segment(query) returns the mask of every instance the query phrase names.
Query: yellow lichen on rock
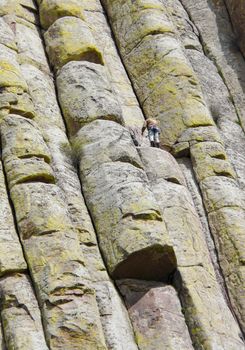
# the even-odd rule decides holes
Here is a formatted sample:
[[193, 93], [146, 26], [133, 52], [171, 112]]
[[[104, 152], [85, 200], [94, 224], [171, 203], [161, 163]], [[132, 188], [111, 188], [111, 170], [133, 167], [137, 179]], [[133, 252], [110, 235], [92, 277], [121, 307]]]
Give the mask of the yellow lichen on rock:
[[106, 70], [103, 66], [89, 62], [70, 62], [61, 69], [57, 77], [58, 96], [70, 135], [74, 135], [84, 125], [94, 120], [99, 119], [112, 120], [123, 125], [122, 112], [111, 85], [108, 81]]
[[35, 23], [37, 20], [37, 11], [36, 6], [34, 0], [1, 0], [0, 9], [0, 16], [9, 15], [15, 15], [20, 18], [31, 23]]
[[0, 162], [0, 194], [1, 198], [0, 215], [0, 219], [1, 223], [0, 232], [0, 276], [1, 276], [12, 271], [26, 271], [27, 267], [23, 254], [21, 246], [19, 242], [18, 235], [15, 227], [7, 192], [5, 185], [5, 180], [3, 171], [2, 162]]
[[0, 126], [2, 140], [3, 154], [4, 159], [9, 156], [14, 155], [19, 158], [37, 157], [43, 159], [48, 163], [50, 163], [51, 157], [47, 146], [37, 126], [34, 121], [29, 120], [20, 116], [11, 114], [4, 118]]
[[[157, 118], [162, 132], [161, 137], [162, 143], [169, 146], [173, 146], [178, 140], [186, 129], [199, 126], [210, 126], [215, 125], [203, 100], [201, 89], [191, 66], [185, 56], [182, 48], [176, 34], [170, 15], [162, 2], [158, 1], [137, 1], [135, 4], [130, 1], [125, 2], [104, 0], [105, 6], [108, 11], [122, 56], [142, 107], [147, 117], [152, 117]], [[161, 29], [155, 30], [155, 23], [152, 18], [156, 19], [157, 24], [160, 18], [165, 24]], [[132, 25], [132, 30], [127, 29]], [[140, 22], [140, 30], [137, 29]], [[118, 11], [121, 5], [122, 10]], [[140, 20], [142, 15], [142, 23]]]
[[43, 0], [40, 5], [39, 12], [40, 10], [40, 20], [41, 24], [44, 29], [48, 29], [50, 25], [51, 25], [58, 19], [62, 17], [71, 16], [77, 17], [83, 19], [84, 19], [84, 16], [83, 11], [81, 5], [78, 0], [69, 0], [71, 1], [63, 0]]
[[14, 156], [9, 156], [11, 157], [6, 157], [5, 162], [5, 168], [6, 170], [10, 189], [13, 185], [33, 181], [41, 181], [45, 183], [55, 183], [55, 177], [51, 167], [43, 159], [34, 156], [28, 159], [20, 159]]
[[[176, 264], [175, 255], [163, 220], [160, 214], [158, 206], [147, 183], [147, 178], [138, 155], [133, 145], [128, 131], [114, 121], [98, 120], [87, 124], [77, 133], [74, 146], [77, 152], [80, 168], [80, 176], [86, 201], [93, 218], [99, 239], [100, 247], [103, 252], [107, 267], [114, 279], [129, 278], [164, 280], [175, 268]], [[144, 259], [149, 262], [143, 271], [141, 268], [141, 263]]]
[[0, 59], [0, 87], [14, 87], [21, 88], [25, 91], [27, 91], [27, 87], [26, 83], [23, 78], [20, 70], [17, 66], [9, 62], [8, 60]]
[[70, 61], [79, 61], [83, 60], [101, 64], [103, 64], [103, 60], [102, 55], [97, 46], [95, 40], [89, 27], [83, 20], [73, 17], [64, 17], [55, 21], [44, 35], [45, 39], [47, 52], [51, 63], [57, 70]]
[[193, 163], [194, 170], [199, 181], [200, 181], [210, 176], [226, 176], [232, 178], [236, 178], [235, 172], [232, 166], [227, 157], [224, 147], [220, 143], [212, 142], [200, 142], [190, 147], [191, 156]]

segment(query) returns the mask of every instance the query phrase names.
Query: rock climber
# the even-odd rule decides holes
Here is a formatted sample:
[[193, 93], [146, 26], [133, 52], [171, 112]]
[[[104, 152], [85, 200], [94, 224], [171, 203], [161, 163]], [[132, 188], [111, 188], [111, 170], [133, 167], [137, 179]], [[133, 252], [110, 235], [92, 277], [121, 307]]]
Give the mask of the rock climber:
[[150, 141], [151, 146], [159, 148], [160, 146], [160, 142], [159, 137], [160, 133], [160, 129], [159, 129], [157, 120], [150, 118], [148, 118], [144, 123], [143, 127], [142, 128], [142, 136], [144, 132], [147, 127], [148, 132], [148, 136]]

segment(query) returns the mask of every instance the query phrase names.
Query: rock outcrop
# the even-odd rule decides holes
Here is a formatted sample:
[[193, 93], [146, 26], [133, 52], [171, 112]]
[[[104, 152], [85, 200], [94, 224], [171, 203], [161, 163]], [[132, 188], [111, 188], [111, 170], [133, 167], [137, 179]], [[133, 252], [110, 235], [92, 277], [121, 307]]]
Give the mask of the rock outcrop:
[[[245, 9], [242, 1], [146, 0], [0, 0], [0, 196], [0, 350], [37, 350], [240, 350], [245, 349], [245, 194], [245, 94], [245, 33], [243, 24]], [[160, 149], [150, 147], [147, 133], [141, 134], [145, 118], [156, 118], [160, 128]]]

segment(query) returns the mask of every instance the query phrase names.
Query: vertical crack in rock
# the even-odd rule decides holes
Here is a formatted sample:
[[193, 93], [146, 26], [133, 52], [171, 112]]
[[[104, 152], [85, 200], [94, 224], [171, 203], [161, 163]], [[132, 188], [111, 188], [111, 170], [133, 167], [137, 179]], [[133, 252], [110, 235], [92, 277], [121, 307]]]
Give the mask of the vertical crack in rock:
[[6, 346], [6, 342], [5, 337], [4, 330], [2, 322], [2, 320], [0, 317], [0, 348], [1, 350], [5, 350], [7, 349]]
[[[89, 278], [92, 288], [96, 289], [96, 296], [101, 314], [101, 320], [105, 334], [107, 333], [107, 343], [112, 344], [114, 348], [121, 346], [126, 349], [137, 349], [134, 341], [130, 323], [119, 298], [116, 292], [106, 273], [96, 244], [96, 240], [92, 225], [82, 197], [79, 180], [76, 176], [76, 171], [74, 165], [73, 158], [69, 143], [64, 132], [64, 127], [55, 94], [55, 91], [47, 70], [48, 69], [27, 60], [22, 62], [22, 71], [28, 83], [28, 87], [35, 107], [36, 116], [36, 120], [49, 147], [52, 153], [52, 157], [50, 163], [54, 171], [56, 183], [62, 190], [63, 194], [62, 198], [67, 204], [67, 209], [72, 220], [72, 225], [76, 231], [85, 256], [85, 263], [90, 274]], [[69, 338], [66, 341], [65, 332], [59, 339], [61, 346], [67, 341], [70, 347], [82, 348], [91, 346], [99, 349], [100, 347], [98, 340], [101, 335], [99, 330], [94, 329], [97, 341], [95, 346], [92, 334], [86, 339], [86, 335], [84, 332], [82, 342], [80, 338], [78, 345]], [[111, 311], [111, 315], [103, 315], [103, 300], [108, 300], [112, 304], [107, 309]], [[94, 314], [94, 318], [97, 317], [93, 302], [94, 296], [91, 296], [90, 307], [87, 311], [87, 316]], [[47, 324], [47, 330], [48, 335], [53, 329], [49, 329], [49, 312], [44, 313], [44, 320]], [[54, 336], [50, 341], [50, 348], [56, 348], [58, 339]], [[57, 234], [57, 228], [46, 229], [45, 235]], [[49, 298], [45, 306], [48, 311], [55, 307]], [[74, 333], [69, 327], [61, 325], [60, 329], [71, 334]], [[119, 330], [114, 327], [112, 320], [119, 322], [122, 328]], [[50, 245], [52, 250], [52, 243], [55, 244], [55, 238], [50, 237]], [[108, 334], [112, 334], [114, 338], [113, 342], [109, 339]], [[95, 328], [98, 319], [91, 320]], [[46, 196], [40, 192], [37, 199]], [[54, 256], [58, 254], [59, 246], [54, 252]], [[86, 284], [86, 276], [84, 273], [83, 280]], [[59, 293], [56, 287], [56, 300]], [[117, 313], [113, 306], [117, 304]], [[75, 313], [73, 316], [73, 324], [75, 321]], [[73, 269], [75, 274], [76, 269], [73, 265]], [[82, 295], [77, 294], [80, 300]], [[51, 278], [55, 280], [55, 275]], [[62, 314], [60, 314], [60, 319], [62, 319]], [[80, 258], [82, 257], [80, 250]], [[65, 271], [65, 275], [69, 272]], [[72, 245], [70, 248], [73, 251]]]
[[[159, 1], [155, 4], [144, 2], [137, 3], [105, 0], [103, 3], [107, 11], [123, 59], [147, 117], [154, 117], [158, 119], [162, 130], [161, 141], [165, 144], [171, 146], [173, 154], [180, 157], [190, 151], [191, 158], [194, 170], [203, 195], [211, 229], [214, 235], [221, 265], [224, 273], [233, 305], [240, 323], [243, 323], [244, 309], [241, 292], [244, 284], [243, 277], [243, 258], [244, 234], [242, 226], [244, 212], [241, 203], [241, 194], [235, 190], [237, 186], [236, 175], [226, 155], [222, 140], [211, 116], [205, 104], [200, 86], [192, 68], [185, 56], [183, 50], [175, 33], [175, 28], [165, 5]], [[224, 208], [228, 205], [222, 201], [221, 191], [213, 201], [220, 201], [220, 208], [210, 213], [206, 192], [208, 187], [203, 188], [202, 183], [209, 180], [209, 186], [214, 187], [219, 180], [226, 197], [229, 197], [226, 184], [229, 179], [234, 179], [234, 190], [237, 194], [236, 199], [229, 210]], [[230, 228], [236, 226], [236, 233]], [[238, 257], [231, 262], [233, 256]], [[152, 21], [154, 15], [157, 21]], [[156, 25], [158, 29], [155, 33]]]
[[[235, 323], [232, 315], [226, 304], [215, 277], [215, 273], [209, 255], [208, 249], [202, 231], [203, 229], [193, 203], [191, 196], [186, 187], [185, 181], [178, 165], [171, 155], [165, 151], [151, 148], [141, 148], [139, 151], [155, 195], [160, 205], [171, 238], [178, 258], [178, 272], [175, 278], [175, 283], [181, 299], [186, 319], [195, 345], [198, 349], [200, 344], [215, 344], [227, 349], [239, 347], [243, 344], [239, 341], [235, 342], [229, 338], [236, 333], [239, 340], [239, 329]], [[219, 308], [226, 314], [225, 318], [230, 320], [225, 324], [219, 325]], [[220, 336], [226, 327], [226, 336], [230, 332], [228, 338]], [[234, 328], [232, 332], [229, 331], [232, 323]], [[215, 322], [215, 332], [212, 323]], [[202, 311], [206, 308], [206, 312]]]
[[[244, 283], [244, 201], [241, 191], [244, 186], [244, 139], [237, 115], [243, 124], [242, 60], [240, 53], [230, 46], [230, 21], [223, 1], [213, 1], [194, 4], [193, 0], [170, 1], [166, 0], [103, 0], [106, 15], [99, 0], [36, 0], [37, 5], [31, 0], [1, 0], [0, 6], [0, 127], [2, 148], [1, 161], [4, 167], [0, 181], [1, 196], [7, 204], [0, 208], [0, 239], [17, 237], [17, 245], [5, 246], [10, 253], [0, 259], [1, 316], [6, 348], [46, 350], [45, 334], [49, 349], [125, 350], [196, 349], [244, 349], [239, 330], [222, 294], [210, 257], [216, 253], [209, 236], [211, 229], [233, 308], [242, 327], [244, 323], [243, 287]], [[206, 212], [198, 206], [192, 191], [188, 191], [184, 177], [173, 156], [178, 157], [189, 156], [202, 197]], [[161, 126], [161, 146], [170, 149], [172, 154], [148, 147], [148, 139], [140, 135], [144, 117], [157, 117]], [[13, 267], [19, 245], [17, 229], [33, 281], [27, 275], [20, 262], [17, 270]], [[16, 216], [16, 230], [5, 230], [5, 217], [12, 219], [6, 187], [13, 203]], [[118, 48], [107, 21], [107, 15], [113, 29]], [[221, 53], [219, 43], [227, 54], [227, 62]], [[54, 87], [50, 66], [56, 74]], [[135, 149], [132, 138], [142, 146]], [[209, 222], [205, 227], [201, 212]], [[206, 18], [197, 11], [199, 4]], [[231, 18], [236, 15], [230, 6]], [[107, 270], [117, 285], [110, 279]]]
[[[145, 254], [149, 259], [149, 270], [144, 273], [146, 278], [164, 279], [176, 267], [175, 257], [171, 247], [168, 243], [167, 237], [160, 238], [160, 232], [163, 233], [165, 229], [154, 203], [149, 190], [145, 190], [146, 204], [136, 208], [136, 202], [137, 194], [144, 189], [139, 181], [139, 189], [134, 193], [130, 188], [130, 182], [136, 182], [137, 177], [144, 179], [144, 173], [135, 173], [132, 167], [132, 179], [127, 179], [131, 160], [134, 156], [125, 152], [125, 156], [121, 155], [115, 144], [115, 150], [119, 155], [107, 160], [99, 159], [91, 163], [85, 171], [93, 171], [93, 176], [98, 165], [103, 166], [105, 174], [105, 182], [101, 183], [99, 172], [94, 194], [90, 188], [94, 181], [91, 177], [91, 185], [89, 175], [86, 176], [87, 188], [83, 180], [82, 184], [86, 202], [92, 214], [94, 223], [99, 237], [100, 246], [103, 252], [105, 260], [111, 274], [118, 278], [127, 277], [139, 277], [143, 278], [144, 274], [140, 268], [140, 263]], [[108, 81], [106, 74], [103, 70], [102, 61], [94, 63], [94, 59], [90, 54], [91, 50], [98, 55], [99, 52], [95, 45], [93, 37], [87, 24], [79, 18], [80, 24], [89, 34], [83, 41], [74, 42], [73, 38], [77, 31], [72, 32], [69, 36], [63, 35], [62, 28], [67, 18], [63, 17], [56, 20], [49, 28], [45, 35], [45, 40], [51, 62], [55, 51], [55, 37], [51, 30], [54, 25], [58, 26], [57, 35], [63, 44], [58, 50], [64, 50], [65, 58], [60, 54], [59, 63], [54, 55], [53, 65], [60, 69], [57, 76], [57, 87], [61, 106], [71, 138], [76, 136], [75, 147], [80, 164], [80, 170], [83, 177], [83, 166], [84, 162], [82, 156], [83, 144], [79, 144], [83, 137], [82, 133], [86, 128], [88, 123], [90, 129], [94, 128], [94, 134], [97, 136], [113, 127], [121, 129], [118, 124], [107, 124], [106, 120], [122, 123], [121, 111]], [[121, 167], [125, 175], [125, 194], [120, 194], [120, 186], [115, 186], [116, 192], [110, 183], [114, 176], [115, 182], [120, 173], [118, 163], [115, 169], [112, 161], [120, 161], [121, 156], [128, 158], [129, 169], [122, 163]], [[126, 214], [132, 211], [132, 215], [148, 219], [149, 225], [144, 235], [140, 231], [143, 221], [139, 220], [139, 226], [137, 230], [137, 223], [126, 218]], [[142, 234], [142, 240], [135, 244], [130, 237], [130, 230], [135, 238], [136, 233]], [[109, 195], [108, 199], [101, 197], [102, 188], [109, 190]], [[82, 51], [85, 56], [75, 57], [71, 54], [75, 50]], [[116, 211], [117, 204], [121, 206], [120, 201], [124, 201], [125, 209], [119, 207]], [[76, 18], [72, 17], [68, 20], [74, 23], [75, 28]], [[92, 143], [88, 149], [92, 147], [93, 139], [89, 138], [87, 144]], [[150, 233], [152, 224], [155, 224], [154, 231], [160, 231]], [[98, 203], [98, 210], [93, 203], [94, 199]], [[105, 153], [109, 145], [102, 146]], [[109, 237], [108, 229], [110, 229], [113, 236]], [[94, 153], [97, 149], [97, 142], [95, 142]], [[76, 48], [74, 50], [71, 44], [75, 43]], [[91, 83], [96, 84], [91, 90]], [[115, 214], [111, 214], [114, 206]], [[85, 60], [80, 62], [74, 62], [81, 59]], [[129, 136], [128, 141], [130, 146], [131, 140]], [[68, 97], [71, 102], [67, 105]], [[98, 124], [97, 119], [102, 119]], [[149, 195], [149, 203], [146, 202]], [[66, 93], [70, 93], [69, 98]], [[142, 181], [146, 183], [146, 179]]]
[[189, 59], [195, 72], [197, 75], [201, 85], [205, 100], [212, 114], [214, 120], [225, 143], [226, 151], [236, 171], [241, 188], [244, 189], [245, 169], [244, 149], [245, 147], [245, 137], [237, 116], [229, 91], [221, 77], [213, 61], [206, 56], [200, 43], [200, 39], [198, 31], [195, 26], [190, 20], [188, 15], [181, 3], [178, 1], [172, 2], [168, 1], [167, 4], [168, 8], [172, 15], [174, 21], [178, 30], [178, 34], [182, 43], [185, 48], [185, 52]]
[[[50, 348], [55, 349], [61, 346], [73, 348], [83, 348], [88, 345], [94, 346], [98, 349], [105, 349], [104, 339], [99, 319], [94, 290], [90, 287], [90, 283], [85, 267], [76, 229], [71, 223], [63, 194], [55, 183], [56, 181], [51, 167], [52, 159], [39, 127], [45, 124], [30, 122], [26, 113], [26, 106], [22, 104], [20, 109], [14, 111], [19, 115], [10, 114], [12, 108], [3, 109], [1, 129], [5, 169], [8, 167], [7, 178], [17, 216], [17, 221], [21, 238], [42, 309], [46, 334]], [[35, 28], [19, 24], [18, 16], [14, 26], [14, 32], [20, 54], [19, 58], [23, 65], [29, 65], [35, 69], [42, 69], [44, 73], [49, 70], [41, 41]], [[21, 94], [29, 91], [16, 60], [15, 70], [12, 82], [7, 74], [4, 82], [4, 74], [0, 75], [3, 80], [2, 86], [6, 88], [6, 93]], [[29, 43], [23, 42], [18, 34], [17, 29], [25, 33], [24, 39], [29, 38]], [[3, 72], [9, 69], [7, 65], [2, 65]], [[52, 107], [49, 113], [55, 117]]]
[[37, 350], [48, 350], [44, 336], [39, 307], [29, 276], [22, 273], [13, 273], [0, 278], [1, 311], [1, 316], [3, 325], [6, 348], [11, 349], [13, 348], [26, 350], [30, 349]]

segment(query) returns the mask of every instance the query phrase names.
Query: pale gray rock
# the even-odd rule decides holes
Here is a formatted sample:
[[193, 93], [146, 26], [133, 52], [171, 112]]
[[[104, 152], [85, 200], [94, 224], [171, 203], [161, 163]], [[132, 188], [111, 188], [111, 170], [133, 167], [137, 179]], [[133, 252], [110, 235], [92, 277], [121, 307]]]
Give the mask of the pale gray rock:
[[19, 158], [24, 158], [37, 157], [42, 159], [49, 164], [51, 157], [48, 148], [44, 140], [38, 127], [35, 122], [20, 116], [11, 114], [4, 118], [0, 126], [1, 135], [2, 141], [3, 155], [3, 159], [13, 155]]
[[[141, 168], [141, 162], [128, 132], [125, 128], [114, 122], [102, 120], [97, 120], [83, 127], [77, 135], [74, 145], [79, 158], [80, 170], [83, 191], [98, 234], [99, 241], [109, 272], [114, 278], [133, 277], [145, 279], [164, 279], [175, 267], [175, 257], [171, 245], [168, 240], [166, 229], [153, 195], [148, 185], [148, 181], [145, 173]], [[149, 261], [146, 267], [143, 271], [141, 267], [142, 261]], [[97, 138], [93, 138], [96, 133]], [[90, 157], [93, 152], [93, 158]]]
[[11, 190], [11, 197], [15, 206], [17, 221], [22, 239], [27, 239], [34, 235], [42, 235], [60, 231], [71, 230], [72, 225], [69, 219], [68, 213], [64, 203], [60, 189], [55, 185], [38, 182], [35, 183], [15, 185]]
[[99, 64], [104, 64], [102, 55], [98, 48], [90, 28], [86, 22], [79, 18], [68, 16], [57, 19], [49, 28], [44, 35], [46, 46], [46, 48], [49, 58], [51, 64], [56, 70], [60, 68], [70, 61], [84, 61], [93, 62]]
[[1, 34], [0, 43], [10, 48], [10, 49], [17, 50], [16, 42], [15, 41], [15, 37], [13, 32], [11, 29], [11, 28], [1, 16], [0, 21], [0, 30]]
[[0, 0], [0, 16], [9, 15], [14, 15], [26, 21], [26, 22], [35, 23], [37, 22], [37, 11], [36, 6], [34, 0]]
[[[24, 92], [22, 89], [18, 91], [10, 92], [8, 92], [6, 87], [6, 91], [4, 91], [0, 94], [0, 98], [1, 112], [0, 111], [1, 120], [6, 115], [11, 114], [15, 114], [23, 116], [26, 118], [32, 119], [35, 117], [35, 113], [33, 104], [31, 98], [29, 94]], [[13, 89], [11, 88], [10, 87], [10, 91]]]
[[1, 222], [0, 231], [0, 274], [1, 276], [7, 273], [13, 272], [24, 271], [28, 268], [24, 259], [22, 249], [15, 226], [14, 222], [14, 218], [12, 212], [11, 207], [6, 189], [6, 185], [3, 171], [2, 162], [0, 162], [0, 193], [1, 197], [0, 216], [0, 224]]
[[[93, 286], [96, 290], [97, 302], [100, 310], [102, 304], [111, 309], [111, 314], [101, 314], [101, 320], [104, 334], [106, 339], [107, 345], [110, 344], [110, 349], [128, 349], [127, 345], [130, 344], [130, 349], [136, 347], [126, 312], [121, 304], [121, 312], [119, 312], [120, 300], [116, 293], [112, 289], [112, 283], [108, 282], [108, 293], [106, 288], [96, 288], [95, 280], [107, 281], [109, 278], [100, 255], [93, 227], [81, 193], [81, 187], [74, 164], [72, 150], [68, 141], [67, 137], [63, 131], [62, 120], [55, 97], [54, 89], [51, 79], [34, 67], [27, 65], [21, 67], [28, 79], [28, 83], [35, 107], [38, 107], [38, 123], [41, 128], [47, 143], [53, 155], [51, 163], [57, 178], [57, 182], [63, 193], [65, 201], [68, 205], [68, 210], [73, 226], [76, 229], [82, 248], [79, 253], [84, 255], [84, 262], [89, 273], [89, 277], [94, 281]], [[57, 246], [59, 247], [55, 239], [55, 245], [52, 244], [53, 237], [51, 237], [49, 244], [56, 254]], [[47, 308], [45, 312], [46, 319], [49, 320], [54, 313]], [[115, 324], [116, 320], [120, 321], [120, 330], [124, 324], [125, 332], [119, 331]], [[48, 333], [57, 334], [57, 330], [53, 329], [48, 325]], [[46, 280], [47, 273], [40, 275], [39, 281], [43, 278]], [[81, 308], [76, 314], [81, 318]], [[45, 245], [40, 237], [40, 245]], [[71, 266], [71, 272], [75, 270], [75, 266]], [[75, 320], [75, 309], [72, 316]], [[69, 243], [69, 249], [74, 249]], [[100, 290], [103, 289], [103, 298]], [[117, 308], [113, 307], [115, 301]], [[85, 277], [84, 271], [81, 276]], [[85, 314], [85, 307], [84, 309], [83, 318]], [[62, 263], [57, 261], [58, 265]], [[100, 294], [99, 300], [97, 294]], [[40, 255], [44, 254], [40, 251]], [[51, 279], [55, 279], [54, 275]], [[58, 126], [61, 125], [61, 130]], [[48, 118], [49, 115], [52, 119]]]
[[[147, 151], [147, 148], [139, 148], [138, 150], [141, 157], [143, 161], [147, 175], [147, 176], [151, 183], [157, 183], [162, 180], [164, 180], [181, 185], [185, 185], [185, 179], [180, 169], [176, 160], [171, 154], [166, 151], [162, 151], [161, 153], [156, 153], [157, 156], [152, 159], [152, 154], [151, 150]], [[158, 169], [157, 174], [155, 169]], [[164, 161], [161, 159], [164, 158]]]
[[237, 40], [240, 45], [242, 51], [244, 56], [245, 56], [245, 32], [244, 28], [245, 12], [244, 2], [241, 0], [236, 1], [232, 0], [225, 0], [225, 2], [228, 8], [231, 18], [235, 32], [237, 35]]
[[4, 333], [7, 349], [26, 350], [48, 350], [44, 336], [39, 307], [37, 302], [31, 282], [28, 276], [24, 274], [15, 274], [11, 276], [3, 277], [0, 280], [1, 310], [1, 316], [3, 324]]
[[[186, 129], [201, 126], [212, 126], [214, 123], [207, 108], [203, 100], [201, 89], [192, 68], [185, 55], [167, 8], [161, 1], [148, 2], [140, 1], [136, 3], [119, 1], [104, 0], [103, 3], [108, 13], [119, 47], [123, 60], [128, 72], [143, 110], [147, 118], [153, 117], [159, 120], [159, 124], [162, 131], [160, 137], [162, 145], [171, 147], [177, 143], [179, 138]], [[152, 18], [156, 19], [156, 24], [158, 24], [158, 18], [164, 18], [164, 24], [156, 27]], [[127, 34], [127, 41], [132, 42], [132, 47], [128, 48], [124, 38], [126, 32]], [[129, 26], [135, 29], [136, 30], [128, 30]]]
[[54, 125], [58, 127], [62, 130], [65, 130], [64, 122], [63, 122], [61, 113], [58, 104], [53, 79], [51, 73], [46, 74], [37, 68], [30, 64], [21, 65], [21, 70], [23, 75], [28, 85], [29, 93], [32, 99], [34, 105], [36, 118], [35, 120], [42, 128], [44, 131], [47, 127], [47, 125]]
[[190, 147], [191, 158], [194, 171], [196, 175], [197, 181], [200, 182], [206, 178], [210, 176], [224, 176], [230, 178], [236, 179], [236, 174], [228, 158], [224, 147], [220, 143], [214, 142], [200, 142], [195, 144]]
[[51, 167], [41, 158], [34, 156], [30, 158], [25, 158], [21, 159], [13, 155], [6, 157], [4, 162], [5, 170], [7, 174], [8, 183], [10, 188], [16, 184], [34, 181], [40, 181], [46, 183], [56, 183], [55, 179], [54, 174]]
[[4, 45], [5, 44], [0, 43], [0, 49], [1, 47], [0, 55], [0, 59], [2, 60], [6, 59], [10, 61], [12, 65], [13, 65], [17, 68], [19, 68], [19, 65], [17, 59], [17, 54], [15, 49], [14, 51], [14, 49]]
[[76, 232], [73, 228], [61, 190], [56, 186], [37, 182], [35, 183], [15, 185], [11, 190], [11, 195], [16, 212], [18, 225], [27, 260], [34, 282], [42, 312], [48, 345], [52, 349], [68, 348], [75, 349], [82, 349], [88, 346], [101, 350], [106, 348], [99, 317], [94, 290], [91, 286], [81, 250], [79, 240]]
[[241, 53], [236, 42], [236, 37], [233, 30], [226, 6], [224, 1], [197, 0], [194, 4], [192, 0], [181, 0], [181, 1], [189, 15], [191, 20], [198, 29], [206, 55], [214, 62], [223, 80], [229, 91], [233, 101], [244, 131], [245, 119], [245, 99], [244, 95], [245, 83], [244, 73], [245, 67], [245, 63]]
[[223, 295], [227, 298], [225, 286], [223, 277], [220, 271], [220, 267], [218, 263], [217, 253], [209, 226], [208, 220], [201, 193], [199, 186], [196, 180], [190, 158], [178, 158], [177, 160], [180, 168], [184, 175], [188, 189], [191, 194], [195, 208], [199, 216], [200, 221], [202, 226], [202, 231], [204, 235], [208, 248], [212, 263], [215, 269], [216, 277], [222, 289]]
[[[227, 305], [216, 278], [202, 230], [202, 226], [194, 206], [191, 195], [183, 185], [167, 182], [162, 175], [161, 166], [155, 167], [156, 158], [158, 163], [165, 163], [165, 152], [163, 150], [152, 148], [141, 148], [140, 153], [146, 172], [150, 174], [149, 179], [154, 194], [160, 207], [171, 240], [172, 240], [178, 261], [178, 267], [179, 275], [175, 275], [175, 281], [184, 308], [184, 312], [188, 326], [194, 345], [198, 349], [202, 349], [203, 344], [212, 349], [229, 349], [244, 348], [240, 338], [240, 330], [228, 306]], [[219, 313], [222, 308], [223, 316]]]
[[[138, 102], [124, 67], [118, 54], [117, 48], [110, 28], [108, 24], [107, 18], [104, 13], [101, 4], [99, 0], [93, 0], [89, 2], [83, 0], [79, 0], [84, 10], [84, 15], [86, 20], [92, 27], [94, 36], [98, 46], [103, 55], [105, 63], [105, 68], [108, 72], [108, 78], [116, 94], [117, 98], [120, 103], [124, 122], [127, 127], [136, 129], [136, 133], [140, 132], [144, 121], [144, 117], [142, 111], [139, 106]], [[140, 134], [138, 140], [141, 144]]]
[[22, 24], [16, 23], [16, 41], [18, 49], [18, 62], [24, 64], [29, 63], [46, 72], [50, 69], [49, 68], [42, 41], [39, 32], [37, 28], [30, 28]]
[[112, 88], [108, 80], [106, 72], [103, 66], [88, 62], [70, 62], [62, 68], [57, 78], [57, 84], [59, 100], [70, 134], [73, 135], [78, 131], [81, 126], [96, 119], [107, 119], [116, 121], [122, 123], [122, 119], [121, 110]]
[[101, 281], [93, 285], [96, 291], [96, 297], [100, 313], [102, 325], [106, 339], [108, 349], [113, 350], [139, 350], [135, 342], [133, 330], [128, 316], [127, 311], [123, 303], [114, 286], [111, 281]]
[[236, 207], [245, 209], [245, 203], [243, 194], [240, 189], [236, 181], [232, 179], [226, 177], [218, 176], [210, 177], [203, 180], [200, 184], [206, 208], [208, 213], [220, 209], [224, 207]]

